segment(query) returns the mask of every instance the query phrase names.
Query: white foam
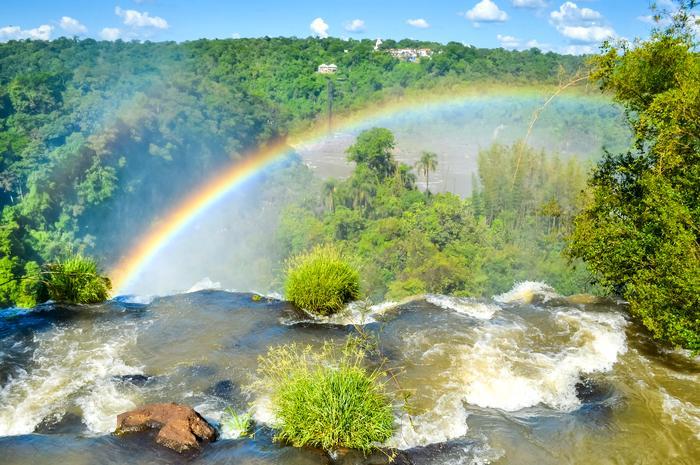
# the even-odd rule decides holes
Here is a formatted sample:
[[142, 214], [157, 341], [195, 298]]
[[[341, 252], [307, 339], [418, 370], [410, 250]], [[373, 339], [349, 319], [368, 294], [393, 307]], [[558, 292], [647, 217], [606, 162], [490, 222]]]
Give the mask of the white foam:
[[552, 315], [556, 324], [569, 334], [569, 342], [555, 350], [537, 352], [528, 346], [528, 329], [519, 325], [476, 328], [482, 333], [473, 346], [465, 347], [462, 356], [463, 379], [466, 402], [483, 407], [514, 411], [541, 404], [567, 412], [581, 405], [576, 395], [575, 385], [583, 374], [610, 371], [620, 354], [626, 351], [623, 316], [613, 314], [591, 313], [572, 310], [557, 312]]
[[398, 426], [397, 430], [387, 443], [387, 446], [402, 449], [406, 449], [446, 441], [464, 436], [468, 432], [467, 419], [467, 413], [462, 403], [461, 395], [453, 392], [441, 396], [435, 404], [434, 408], [424, 413], [411, 417], [405, 413], [395, 421]]
[[136, 304], [147, 305], [153, 302], [159, 296], [155, 295], [121, 295], [114, 298], [116, 301], [125, 303], [130, 304]]
[[523, 303], [525, 304], [532, 303], [535, 297], [541, 297], [545, 302], [552, 298], [559, 297], [552, 287], [543, 282], [529, 281], [522, 282], [516, 283], [512, 289], [504, 293], [494, 297], [494, 301], [501, 303]]
[[491, 319], [499, 309], [498, 305], [479, 302], [473, 299], [459, 297], [440, 295], [428, 294], [425, 301], [442, 308], [452, 310], [458, 313], [466, 315], [477, 319], [486, 320]]
[[398, 302], [389, 301], [373, 305], [369, 305], [365, 302], [361, 301], [356, 301], [349, 304], [342, 310], [332, 315], [326, 316], [316, 315], [303, 311], [307, 318], [301, 319], [291, 319], [283, 318], [281, 322], [287, 325], [292, 325], [305, 322], [327, 324], [346, 326], [347, 325], [363, 325], [376, 322], [378, 317], [402, 304]]
[[204, 277], [191, 286], [185, 293], [190, 293], [197, 292], [203, 290], [219, 290], [223, 288], [220, 282], [216, 282], [212, 281], [209, 277]]
[[274, 413], [271, 398], [266, 395], [260, 395], [255, 400], [252, 411], [252, 418], [258, 423], [270, 426], [277, 424], [277, 419]]
[[126, 364], [121, 358], [121, 351], [127, 345], [135, 342], [136, 333], [133, 327], [125, 330], [106, 325], [98, 329], [87, 331], [77, 327], [53, 329], [35, 336], [36, 349], [33, 355], [31, 368], [8, 382], [0, 392], [0, 436], [31, 433], [44, 418], [61, 416], [73, 403], [81, 407], [85, 424], [90, 431], [96, 433], [106, 433], [113, 430], [116, 415], [134, 406], [128, 394], [118, 392], [112, 381], [113, 376], [140, 373], [140, 369]]
[[662, 406], [663, 410], [670, 418], [675, 423], [680, 423], [686, 425], [689, 429], [695, 433], [696, 438], [700, 439], [700, 408], [689, 402], [685, 402], [671, 395], [664, 388], [658, 388], [662, 398]]
[[89, 389], [88, 393], [80, 397], [76, 400], [76, 404], [81, 407], [82, 412], [83, 422], [89, 431], [95, 434], [103, 434], [113, 431], [116, 427], [116, 418], [118, 414], [131, 410], [136, 409], [136, 403], [131, 399], [118, 390], [116, 384], [110, 379], [104, 377], [96, 380], [93, 386]]

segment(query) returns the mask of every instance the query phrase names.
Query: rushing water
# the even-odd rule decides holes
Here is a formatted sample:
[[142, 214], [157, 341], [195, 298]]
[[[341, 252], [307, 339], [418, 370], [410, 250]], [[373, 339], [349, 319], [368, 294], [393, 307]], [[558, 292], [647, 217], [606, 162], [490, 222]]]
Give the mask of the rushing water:
[[[496, 298], [483, 301], [432, 295], [397, 304], [387, 303], [371, 308], [368, 316], [351, 305], [347, 315], [323, 321], [305, 319], [285, 303], [272, 299], [257, 300], [250, 294], [206, 290], [145, 301], [120, 299], [98, 306], [65, 308], [50, 305], [31, 311], [4, 310], [0, 314], [0, 450], [3, 464], [118, 464], [129, 463], [288, 464], [293, 465], [330, 463], [328, 457], [315, 450], [297, 449], [273, 443], [266, 427], [272, 420], [266, 397], [247, 388], [254, 378], [258, 358], [271, 346], [295, 341], [315, 345], [329, 339], [339, 341], [356, 331], [355, 323], [380, 336], [381, 350], [392, 366], [401, 368], [400, 384], [411, 392], [411, 417], [396, 406], [396, 433], [387, 445], [403, 449], [415, 464], [694, 464], [700, 461], [700, 363], [687, 354], [660, 349], [637, 325], [627, 320], [623, 304], [581, 296], [562, 298], [540, 283], [525, 283]], [[143, 403], [158, 401], [186, 402], [216, 424], [226, 406], [252, 411], [259, 429], [254, 439], [238, 439], [225, 430], [222, 438], [194, 457], [181, 457], [139, 436], [118, 438], [111, 435], [117, 414]]]

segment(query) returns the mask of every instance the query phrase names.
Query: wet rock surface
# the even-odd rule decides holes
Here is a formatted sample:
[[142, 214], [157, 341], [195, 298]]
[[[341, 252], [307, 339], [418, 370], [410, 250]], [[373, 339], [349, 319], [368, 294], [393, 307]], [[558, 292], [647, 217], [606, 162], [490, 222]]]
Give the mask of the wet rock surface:
[[202, 444], [216, 440], [217, 435], [216, 430], [191, 407], [173, 403], [147, 404], [138, 409], [123, 413], [118, 416], [115, 434], [120, 435], [146, 431], [152, 429], [159, 429], [154, 440], [159, 444], [181, 453], [200, 449]]
[[67, 412], [59, 418], [55, 418], [49, 417], [44, 419], [36, 428], [34, 432], [37, 434], [79, 434], [83, 432], [85, 428], [81, 416], [71, 412]]
[[577, 398], [584, 404], [599, 403], [604, 401], [614, 395], [611, 386], [603, 382], [589, 378], [582, 378], [577, 382], [575, 386]]
[[232, 402], [239, 397], [241, 393], [241, 389], [234, 383], [230, 380], [222, 380], [217, 382], [208, 389], [208, 393], [215, 396], [227, 401]]
[[140, 374], [131, 374], [129, 375], [124, 375], [116, 376], [112, 379], [122, 382], [131, 384], [139, 387], [143, 386], [153, 378], [151, 376]]

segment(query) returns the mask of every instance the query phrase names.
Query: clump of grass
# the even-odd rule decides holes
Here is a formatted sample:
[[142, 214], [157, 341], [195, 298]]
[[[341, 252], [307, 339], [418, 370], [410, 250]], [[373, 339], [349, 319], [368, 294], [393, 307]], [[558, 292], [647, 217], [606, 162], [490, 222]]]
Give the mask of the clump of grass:
[[286, 297], [296, 306], [312, 313], [326, 316], [339, 312], [347, 303], [360, 298], [359, 273], [349, 263], [337, 249], [329, 245], [317, 247], [306, 253], [294, 257], [287, 263]]
[[391, 437], [394, 429], [394, 420], [391, 401], [386, 392], [384, 382], [387, 373], [379, 369], [369, 370], [363, 367], [364, 352], [354, 340], [350, 341], [340, 353], [332, 344], [326, 343], [321, 351], [313, 350], [311, 346], [285, 345], [271, 348], [265, 357], [261, 357], [259, 371], [263, 383], [270, 393], [274, 412], [277, 419], [275, 439], [290, 443], [296, 447], [310, 446], [332, 451], [341, 448], [357, 449], [367, 453]]
[[252, 417], [250, 413], [245, 413], [239, 414], [230, 406], [225, 409], [221, 422], [222, 429], [233, 436], [242, 437], [253, 437], [252, 428]]
[[103, 302], [108, 298], [111, 285], [109, 278], [100, 274], [97, 263], [94, 259], [80, 255], [73, 255], [67, 259], [46, 265], [45, 270], [42, 274], [44, 278], [44, 282], [49, 298], [58, 302], [77, 303], [85, 304]]

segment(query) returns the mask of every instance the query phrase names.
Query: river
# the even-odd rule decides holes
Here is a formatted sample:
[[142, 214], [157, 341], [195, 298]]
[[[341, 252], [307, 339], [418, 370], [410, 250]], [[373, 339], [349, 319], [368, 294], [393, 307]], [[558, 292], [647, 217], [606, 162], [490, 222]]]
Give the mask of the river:
[[[381, 352], [397, 370], [402, 388], [411, 391], [410, 417], [399, 402], [396, 407], [396, 432], [386, 446], [402, 449], [415, 464], [696, 464], [700, 459], [700, 362], [686, 353], [661, 348], [626, 315], [624, 303], [584, 296], [562, 297], [542, 283], [521, 283], [505, 294], [484, 300], [427, 295], [400, 303], [386, 303], [361, 311], [352, 305], [344, 315], [323, 322], [306, 319], [285, 302], [244, 293], [209, 290], [154, 298], [122, 297], [97, 306], [66, 307], [47, 304], [32, 311], [9, 309], [0, 312], [0, 449], [4, 465], [205, 463], [212, 464], [330, 464], [324, 453], [273, 443], [269, 427], [274, 421], [266, 396], [248, 389], [255, 377], [258, 359], [270, 346], [294, 342], [319, 346], [324, 340], [341, 341], [360, 328], [379, 337]], [[178, 401], [192, 406], [215, 425], [227, 406], [254, 414], [257, 432], [254, 438], [239, 438], [224, 429], [222, 437], [195, 456], [182, 457], [138, 435], [118, 438], [112, 435], [117, 414], [146, 402]]]

